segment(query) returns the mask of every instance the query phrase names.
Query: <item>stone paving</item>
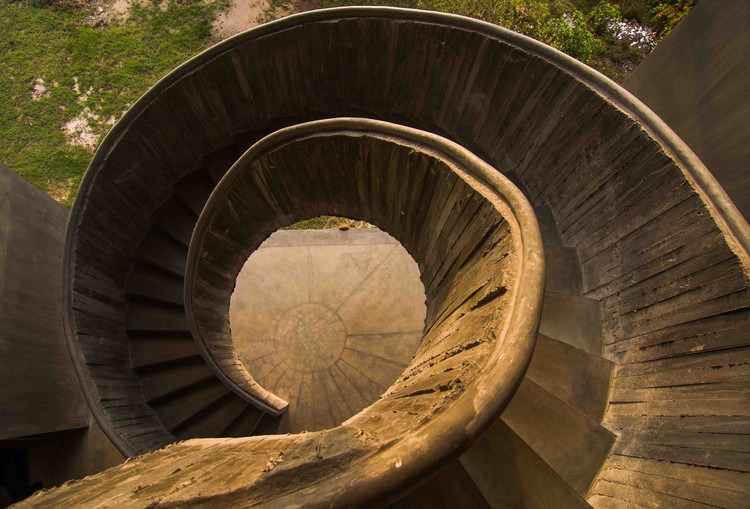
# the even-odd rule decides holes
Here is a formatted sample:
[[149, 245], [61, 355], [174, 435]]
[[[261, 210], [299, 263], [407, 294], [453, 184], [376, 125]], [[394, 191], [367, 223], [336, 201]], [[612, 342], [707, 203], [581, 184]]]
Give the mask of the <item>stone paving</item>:
[[376, 400], [406, 367], [419, 345], [425, 318], [425, 297], [417, 265], [402, 246], [387, 234], [376, 228], [369, 229], [280, 231], [273, 234], [248, 260], [238, 278], [230, 309], [232, 333], [238, 354], [248, 370], [262, 386], [289, 401], [289, 426], [291, 432], [320, 430], [336, 426]]

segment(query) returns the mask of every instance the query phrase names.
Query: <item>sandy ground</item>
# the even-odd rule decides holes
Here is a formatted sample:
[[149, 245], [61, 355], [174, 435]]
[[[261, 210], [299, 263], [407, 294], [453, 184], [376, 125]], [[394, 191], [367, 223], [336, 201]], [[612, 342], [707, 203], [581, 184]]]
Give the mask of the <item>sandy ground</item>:
[[[222, 40], [259, 25], [257, 18], [269, 4], [268, 0], [233, 0], [231, 8], [227, 11], [221, 14], [213, 24], [213, 35], [218, 40]], [[131, 2], [140, 0], [114, 0], [111, 8], [115, 16], [122, 17], [126, 16]]]
[[226, 12], [221, 14], [217, 20], [213, 23], [213, 30], [214, 34], [217, 38], [222, 40], [237, 34], [258, 25], [257, 17], [268, 5], [268, 0], [234, 0], [232, 7]]

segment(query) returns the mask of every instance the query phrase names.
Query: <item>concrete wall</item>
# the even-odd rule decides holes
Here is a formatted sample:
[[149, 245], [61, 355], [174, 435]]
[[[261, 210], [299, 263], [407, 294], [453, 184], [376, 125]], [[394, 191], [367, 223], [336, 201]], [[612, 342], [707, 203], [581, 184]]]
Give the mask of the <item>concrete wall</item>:
[[0, 410], [0, 440], [89, 426], [89, 411], [81, 391], [66, 345], [62, 323], [61, 270], [63, 240], [68, 211], [3, 165], [0, 165]]
[[724, 188], [745, 217], [750, 217], [750, 109], [750, 3], [745, 0], [704, 0], [699, 3], [635, 70], [623, 85], [652, 109], [693, 149]]

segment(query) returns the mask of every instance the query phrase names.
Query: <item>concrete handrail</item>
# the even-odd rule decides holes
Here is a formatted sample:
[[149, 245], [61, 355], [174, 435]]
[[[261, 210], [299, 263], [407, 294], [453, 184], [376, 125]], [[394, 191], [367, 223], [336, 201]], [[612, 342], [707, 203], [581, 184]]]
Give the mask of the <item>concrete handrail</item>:
[[[252, 147], [236, 162], [217, 186], [208, 201], [193, 233], [186, 267], [185, 302], [188, 321], [204, 358], [214, 371], [236, 391], [243, 391], [260, 405], [286, 403], [258, 385], [240, 362], [232, 341], [228, 311], [235, 280], [245, 261], [274, 228], [284, 226], [288, 216], [261, 218], [257, 210], [242, 206], [242, 202], [251, 203], [266, 200], [274, 205], [269, 209], [274, 216], [286, 204], [316, 203], [318, 207], [339, 207], [343, 205], [330, 202], [323, 206], [326, 198], [304, 186], [288, 182], [285, 197], [274, 193], [271, 185], [251, 195], [248, 187], [243, 187], [244, 193], [231, 202], [231, 195], [242, 178], [258, 169], [263, 160], [300, 140], [308, 141], [317, 137], [354, 136], [362, 140], [372, 137], [405, 145], [446, 161], [490, 186], [510, 206], [505, 211], [517, 216], [522, 239], [524, 274], [513, 293], [521, 291], [520, 301], [527, 311], [514, 315], [513, 327], [525, 331], [527, 344], [517, 344], [518, 352], [506, 352], [508, 358], [515, 358], [516, 370], [505, 369], [507, 388], [493, 390], [511, 394], [521, 375], [533, 348], [534, 332], [541, 312], [539, 306], [544, 285], [542, 247], [534, 214], [526, 199], [509, 181], [463, 147], [431, 133], [369, 119], [344, 118], [311, 122], [283, 129], [266, 137]], [[353, 168], [364, 163], [360, 159], [348, 160], [339, 156], [329, 162], [325, 153], [320, 160], [312, 161], [321, 169], [317, 177], [322, 182], [341, 177], [342, 168]], [[336, 196], [346, 208], [337, 212], [359, 217], [377, 218], [379, 211], [367, 210], [367, 204], [361, 202], [362, 196], [353, 193], [347, 196]], [[420, 261], [416, 245], [410, 245], [409, 239], [416, 238], [414, 232], [402, 231], [395, 234], [425, 267], [425, 261]], [[305, 215], [326, 213], [329, 209], [319, 208], [313, 213], [304, 206], [290, 213], [301, 219]], [[238, 232], [216, 217], [237, 214], [237, 220], [233, 225]], [[491, 397], [492, 401], [502, 404], [504, 397]], [[285, 180], [293, 180], [294, 172], [290, 170]], [[303, 194], [293, 195], [295, 189]], [[274, 167], [273, 173], [282, 171]], [[267, 175], [258, 179], [271, 179]]]

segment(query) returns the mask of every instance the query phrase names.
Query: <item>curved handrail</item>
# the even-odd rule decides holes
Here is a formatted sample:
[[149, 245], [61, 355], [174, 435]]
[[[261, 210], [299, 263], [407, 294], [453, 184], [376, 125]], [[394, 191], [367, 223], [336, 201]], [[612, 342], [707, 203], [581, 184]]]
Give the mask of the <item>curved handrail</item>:
[[[508, 200], [511, 210], [518, 215], [524, 238], [522, 259], [533, 268], [523, 274], [524, 288], [517, 287], [514, 292], [521, 292], [522, 300], [541, 302], [544, 283], [542, 245], [532, 208], [520, 191], [489, 165], [461, 146], [434, 134], [390, 123], [361, 118], [338, 118], [305, 123], [282, 129], [264, 138], [248, 149], [228, 171], [209, 198], [194, 230], [187, 261], [185, 274], [184, 299], [187, 319], [202, 355], [216, 373], [236, 392], [244, 391], [246, 396], [257, 400], [259, 406], [282, 400], [256, 384], [252, 376], [239, 362], [229, 365], [215, 361], [213, 352], [234, 349], [231, 342], [207, 338], [225, 337], [216, 334], [215, 325], [205, 326], [197, 316], [209, 312], [206, 302], [196, 296], [196, 284], [201, 265], [207, 254], [205, 243], [214, 226], [214, 221], [224, 205], [230, 192], [244, 174], [252, 170], [253, 164], [265, 156], [299, 140], [330, 135], [367, 135], [413, 145], [414, 149], [433, 153], [443, 159], [452, 161], [458, 168], [471, 168], [470, 173], [482, 180]], [[530, 305], [527, 313], [516, 315], [517, 322], [512, 325], [519, 330], [537, 330], [539, 310]], [[521, 374], [531, 354], [530, 348], [520, 359]], [[252, 245], [239, 259], [244, 260], [258, 245]], [[241, 265], [224, 269], [231, 274], [239, 271]], [[233, 285], [223, 289], [228, 301]], [[511, 378], [514, 385], [521, 379]], [[214, 287], [212, 294], [221, 292]], [[221, 231], [225, 236], [229, 231]]]

